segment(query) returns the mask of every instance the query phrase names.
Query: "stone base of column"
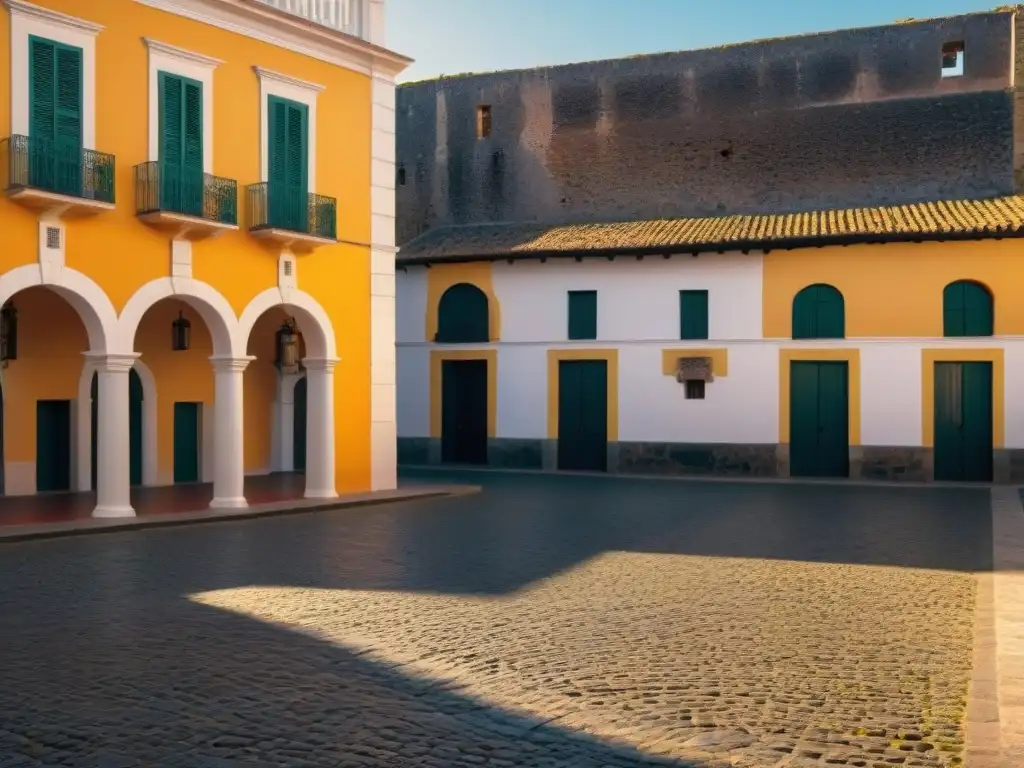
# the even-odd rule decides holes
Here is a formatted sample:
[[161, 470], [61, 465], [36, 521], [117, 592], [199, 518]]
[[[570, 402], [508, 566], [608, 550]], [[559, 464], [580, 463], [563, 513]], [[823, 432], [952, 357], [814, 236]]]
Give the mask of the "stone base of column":
[[97, 518], [120, 518], [135, 517], [136, 513], [133, 507], [129, 506], [114, 507], [104, 506], [97, 506], [92, 513], [92, 517]]
[[224, 509], [228, 508], [233, 509], [244, 508], [248, 507], [248, 503], [246, 497], [227, 497], [223, 498], [214, 498], [210, 503], [209, 508], [214, 509]]
[[304, 493], [304, 498], [311, 499], [333, 499], [338, 497], [337, 492], [333, 489], [307, 489]]

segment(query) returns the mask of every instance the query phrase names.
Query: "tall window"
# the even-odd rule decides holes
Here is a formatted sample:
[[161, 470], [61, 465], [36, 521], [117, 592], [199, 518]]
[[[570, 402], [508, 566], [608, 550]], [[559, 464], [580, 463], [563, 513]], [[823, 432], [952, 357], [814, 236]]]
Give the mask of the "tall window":
[[440, 300], [438, 308], [438, 329], [434, 341], [441, 343], [485, 343], [490, 340], [489, 329], [489, 304], [487, 295], [477, 287], [468, 283], [461, 283], [452, 286], [445, 291]]
[[309, 217], [308, 174], [309, 111], [307, 105], [274, 96], [269, 96], [268, 113], [269, 216], [271, 226], [300, 231], [307, 230]]
[[568, 296], [568, 340], [591, 340], [597, 338], [597, 291], [569, 291]]
[[976, 282], [963, 280], [951, 283], [945, 287], [943, 294], [943, 332], [945, 337], [971, 337], [991, 336], [994, 332], [994, 309], [992, 295], [986, 287]]
[[159, 143], [161, 208], [198, 216], [203, 214], [203, 173], [203, 84], [197, 81], [165, 72], [159, 72], [159, 98], [160, 126]]
[[81, 49], [30, 35], [29, 42], [29, 59], [30, 85], [28, 162], [31, 185], [76, 196], [80, 194], [82, 178], [81, 155], [83, 136], [83, 53]]
[[845, 337], [845, 310], [843, 297], [839, 290], [828, 284], [816, 284], [804, 288], [794, 297], [792, 315], [792, 339], [825, 339]]

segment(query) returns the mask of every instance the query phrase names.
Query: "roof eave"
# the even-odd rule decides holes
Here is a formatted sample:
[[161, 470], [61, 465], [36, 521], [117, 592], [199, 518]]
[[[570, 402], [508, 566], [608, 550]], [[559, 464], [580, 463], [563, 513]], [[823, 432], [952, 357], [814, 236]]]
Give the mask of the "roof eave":
[[695, 255], [702, 253], [762, 250], [766, 251], [853, 245], [910, 242], [962, 241], [1024, 237], [1024, 226], [1014, 228], [999, 228], [961, 232], [909, 233], [862, 233], [833, 236], [822, 236], [718, 242], [686, 243], [626, 248], [619, 247], [565, 250], [541, 250], [501, 252], [485, 254], [464, 254], [448, 256], [416, 256], [402, 257], [400, 249], [396, 260], [397, 267], [437, 264], [464, 263], [484, 261], [519, 261], [564, 258], [609, 258], [635, 256], [688, 254]]

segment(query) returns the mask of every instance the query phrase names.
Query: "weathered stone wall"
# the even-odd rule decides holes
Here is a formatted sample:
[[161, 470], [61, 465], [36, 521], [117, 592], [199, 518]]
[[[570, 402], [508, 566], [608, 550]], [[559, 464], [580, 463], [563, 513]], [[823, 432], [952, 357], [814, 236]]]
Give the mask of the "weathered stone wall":
[[[786, 211], [1012, 193], [1014, 184], [1013, 10], [700, 50], [538, 69], [454, 77], [402, 86], [398, 91], [397, 133], [399, 243], [437, 224], [532, 220], [553, 221]], [[965, 41], [965, 76], [941, 78], [941, 47], [952, 41]], [[481, 103], [492, 107], [491, 137], [476, 138], [476, 109]]]

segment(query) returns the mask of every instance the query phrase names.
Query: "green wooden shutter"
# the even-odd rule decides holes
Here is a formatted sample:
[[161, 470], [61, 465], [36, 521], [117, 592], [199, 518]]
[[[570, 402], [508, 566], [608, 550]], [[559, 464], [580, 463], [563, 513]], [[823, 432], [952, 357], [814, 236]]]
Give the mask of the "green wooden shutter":
[[682, 290], [680, 294], [680, 339], [709, 339], [708, 307], [708, 290]]
[[831, 285], [818, 284], [804, 288], [794, 297], [792, 320], [792, 339], [803, 339], [845, 338], [845, 309], [843, 295]]
[[161, 71], [159, 80], [160, 138], [159, 146], [160, 154], [161, 208], [201, 216], [203, 209], [203, 83]]
[[270, 95], [268, 105], [268, 140], [269, 192], [271, 225], [302, 231], [308, 231], [309, 208], [308, 197], [308, 106]]
[[28, 156], [29, 181], [32, 185], [67, 194], [81, 195], [81, 158], [83, 123], [82, 111], [83, 91], [83, 54], [81, 49], [30, 35], [29, 67], [30, 71], [30, 111]]
[[994, 309], [991, 295], [983, 285], [969, 281], [957, 281], [946, 286], [943, 295], [943, 315], [944, 335], [948, 337], [981, 336], [991, 336], [994, 332]]
[[486, 294], [476, 286], [468, 283], [459, 283], [447, 289], [440, 299], [438, 310], [438, 329], [435, 341], [442, 343], [486, 343], [489, 339], [489, 303]]
[[569, 291], [568, 296], [568, 339], [573, 340], [597, 339], [597, 291]]

